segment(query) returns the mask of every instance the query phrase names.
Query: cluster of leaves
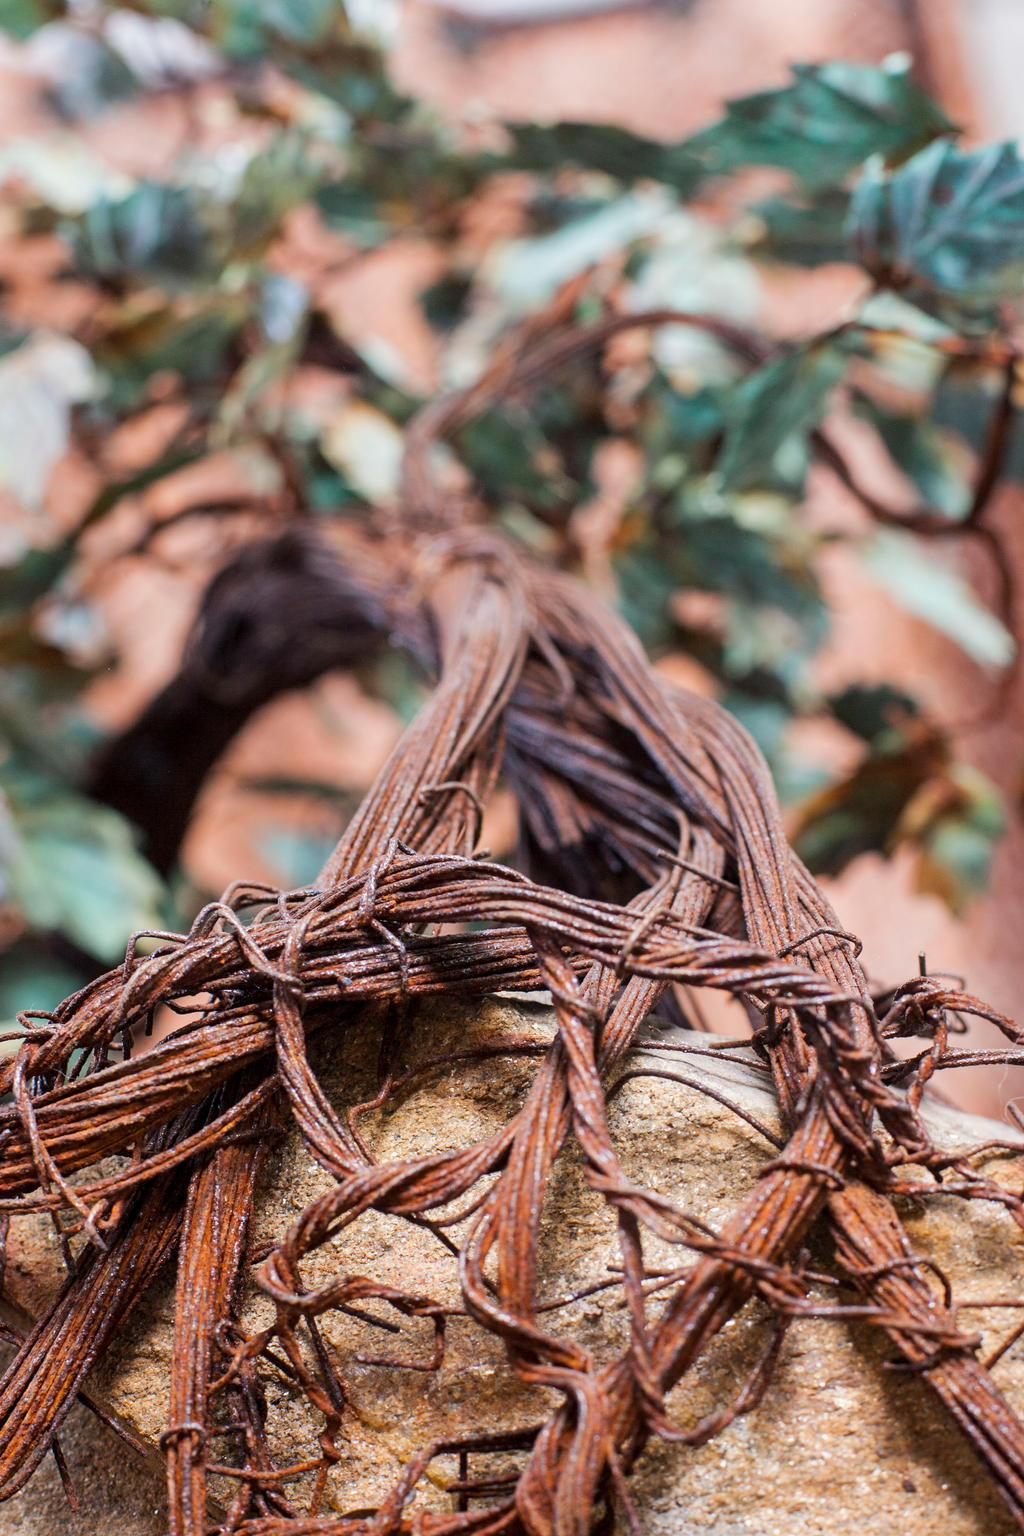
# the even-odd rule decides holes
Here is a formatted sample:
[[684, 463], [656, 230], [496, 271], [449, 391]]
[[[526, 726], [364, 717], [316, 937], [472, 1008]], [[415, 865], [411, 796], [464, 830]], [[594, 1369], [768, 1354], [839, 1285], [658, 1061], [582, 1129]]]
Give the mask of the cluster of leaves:
[[[412, 232], [433, 246], [440, 275], [420, 297], [446, 385], [471, 380], [514, 329], [553, 312], [582, 323], [609, 311], [685, 311], [693, 322], [654, 328], [643, 345], [565, 364], [535, 390], [482, 413], [444, 444], [447, 468], [465, 470], [480, 511], [554, 561], [581, 561], [581, 513], [600, 493], [604, 450], [629, 444], [634, 477], [600, 550], [630, 618], [650, 647], [690, 652], [757, 736], [800, 817], [800, 847], [819, 871], [837, 871], [856, 854], [914, 843], [923, 881], [957, 906], [982, 883], [1003, 816], [993, 788], [957, 763], [947, 740], [914, 700], [877, 686], [823, 696], [811, 665], [830, 628], [817, 568], [823, 545], [842, 539], [890, 594], [994, 673], [1014, 660], [1007, 615], [989, 612], [949, 564], [942, 533], [978, 533], [993, 483], [1024, 471], [1008, 431], [991, 431], [1013, 359], [1007, 342], [1024, 252], [1024, 165], [1013, 147], [966, 151], [943, 112], [915, 85], [907, 60], [795, 67], [789, 86], [730, 103], [721, 121], [678, 145], [595, 123], [447, 125], [389, 83], [386, 49], [364, 29], [380, 8], [328, 0], [144, 0], [129, 10], [48, 0], [2, 0], [0, 20], [46, 79], [55, 128], [0, 152], [26, 235], [60, 236], [63, 278], [87, 285], [95, 301], [76, 330], [3, 330], [0, 378], [4, 494], [24, 511], [22, 538], [5, 539], [0, 638], [5, 933], [0, 1015], [12, 981], [42, 1006], [67, 989], [53, 953], [72, 966], [113, 959], [128, 930], [168, 922], [172, 901], [114, 812], [83, 799], [78, 786], [91, 741], [80, 699], [103, 648], [79, 579], [82, 539], [130, 497], [226, 448], [250, 468], [252, 506], [297, 519], [373, 518], [397, 496], [403, 429], [425, 393], [389, 350], [344, 333], [316, 285], [290, 272], [284, 235], [296, 207], [312, 203], [349, 268]], [[183, 153], [163, 178], [132, 178], [90, 147], [94, 120], [142, 95], [218, 98], [234, 129], [219, 149]], [[813, 462], [837, 463], [827, 425], [836, 412], [856, 417], [918, 504], [904, 517], [862, 496], [868, 516], [857, 529], [824, 529], [801, 514]], [[839, 261], [864, 269], [861, 302], [827, 333], [781, 347], [757, 335], [764, 270]], [[104, 474], [96, 446], [159, 402], [188, 404], [175, 436], [125, 479]], [[70, 536], [46, 524], [48, 474], [71, 443], [101, 467], [102, 488]], [[862, 746], [859, 767], [839, 784], [791, 752], [788, 724], [801, 715], [826, 716]], [[284, 386], [311, 366], [343, 374], [347, 391], [326, 419], [312, 419]], [[496, 187], [516, 200], [518, 226], [480, 248], [471, 217]], [[725, 180], [731, 183], [725, 218], [714, 205]]]

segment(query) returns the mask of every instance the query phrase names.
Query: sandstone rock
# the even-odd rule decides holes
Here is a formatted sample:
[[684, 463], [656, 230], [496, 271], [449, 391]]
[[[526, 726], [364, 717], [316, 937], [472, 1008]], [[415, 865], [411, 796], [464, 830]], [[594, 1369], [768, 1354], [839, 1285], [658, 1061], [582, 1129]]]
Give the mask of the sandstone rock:
[[[884, 1368], [891, 1346], [867, 1325], [801, 1319], [792, 1326], [764, 1404], [699, 1450], [657, 1442], [647, 1449], [632, 1487], [647, 1536], [860, 1536], [866, 1522], [877, 1536], [943, 1531], [945, 1536], [1012, 1536], [1013, 1524], [974, 1457], [920, 1379]], [[425, 1322], [405, 1322], [401, 1340], [341, 1314], [330, 1314], [320, 1324], [349, 1388], [341, 1458], [328, 1487], [327, 1508], [340, 1510], [373, 1506], [390, 1486], [402, 1462], [426, 1440], [469, 1425], [487, 1432], [535, 1421], [545, 1402], [510, 1376], [498, 1347], [464, 1318], [451, 1321], [444, 1366], [434, 1375], [357, 1362], [356, 1355], [430, 1358], [431, 1330]], [[711, 1226], [720, 1224], [749, 1190], [774, 1149], [753, 1127], [695, 1087], [643, 1076], [629, 1082], [611, 1103], [610, 1125], [628, 1174], [661, 1190]], [[498, 1128], [522, 1101], [537, 1058], [511, 1057], [435, 1067], [361, 1124], [379, 1159], [472, 1142]], [[913, 1242], [945, 1268], [962, 1299], [1020, 1296], [1024, 1238], [997, 1207], [948, 1198], [903, 1211]], [[430, 1232], [372, 1213], [309, 1258], [305, 1278], [313, 1286], [339, 1270], [378, 1275], [398, 1286], [457, 1302], [453, 1261]], [[584, 1183], [580, 1161], [569, 1148], [557, 1166], [545, 1214], [539, 1261], [544, 1293], [553, 1300], [602, 1278], [617, 1257], [613, 1221]], [[173, 1275], [149, 1295], [89, 1388], [151, 1446], [165, 1426]], [[500, 1038], [546, 1042], [553, 1020], [545, 1007], [494, 1000], [481, 1004], [440, 1003], [419, 1013], [406, 1054], [409, 1062]], [[767, 1338], [768, 1316], [755, 1302], [730, 1324], [669, 1400], [675, 1418], [687, 1427], [729, 1399]], [[122, 1536], [154, 1536], [151, 1470], [140, 1466], [121, 1507], [91, 1525], [57, 1513], [53, 1474], [0, 1509], [0, 1536], [76, 1536], [117, 1526]], [[752, 1053], [688, 1057], [660, 1052], [654, 1032], [628, 1064], [683, 1074], [722, 1093], [772, 1130], [778, 1125], [771, 1087]], [[379, 1019], [369, 1010], [340, 1035], [324, 1031], [311, 1043], [311, 1056], [332, 1102], [343, 1109], [374, 1094]], [[254, 1243], [272, 1237], [330, 1183], [291, 1133], [271, 1155], [261, 1180]], [[55, 1246], [47, 1224], [30, 1218], [14, 1225], [8, 1262], [8, 1288], [15, 1302], [35, 1312], [60, 1281]], [[546, 1316], [552, 1329], [571, 1329], [600, 1359], [623, 1347], [627, 1325], [619, 1291], [612, 1288]], [[281, 1465], [314, 1454], [319, 1422], [289, 1385], [271, 1379], [269, 1435]], [[68, 1453], [82, 1491], [111, 1454], [126, 1468], [128, 1451], [96, 1448], [108, 1433], [76, 1427]], [[987, 1122], [934, 1107], [934, 1131], [947, 1145], [970, 1146], [1006, 1131]], [[455, 1461], [439, 1457], [417, 1496], [424, 1505], [448, 1509]], [[1023, 1347], [1000, 1361], [995, 1377], [1018, 1409], [1024, 1411]], [[1007, 1331], [1015, 1315], [993, 1308], [965, 1315], [991, 1348]], [[994, 1157], [987, 1171], [1019, 1188], [1024, 1169], [1023, 1158]], [[252, 1285], [242, 1309], [245, 1327], [259, 1327], [271, 1309]], [[679, 1251], [651, 1241], [648, 1264], [679, 1264]], [[706, 1046], [708, 1036], [670, 1038]]]
[[80, 1405], [75, 1407], [62, 1429], [60, 1444], [72, 1475], [79, 1506], [77, 1513], [70, 1508], [53, 1458], [47, 1458], [24, 1490], [0, 1507], [0, 1536], [167, 1536], [166, 1478], [155, 1458], [151, 1466], [127, 1450], [123, 1441]]

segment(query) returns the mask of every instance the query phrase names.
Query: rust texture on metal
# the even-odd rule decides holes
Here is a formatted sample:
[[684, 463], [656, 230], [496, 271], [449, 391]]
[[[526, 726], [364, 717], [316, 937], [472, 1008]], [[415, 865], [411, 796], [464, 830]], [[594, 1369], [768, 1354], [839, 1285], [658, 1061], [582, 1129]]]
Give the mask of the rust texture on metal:
[[[688, 694], [654, 673], [632, 632], [568, 574], [542, 569], [501, 536], [446, 506], [431, 480], [430, 444], [502, 391], [523, 388], [583, 343], [578, 336], [508, 355], [479, 387], [434, 406], [410, 427], [403, 504], [389, 530], [332, 552], [365, 625], [409, 648], [436, 681], [432, 695], [395, 750], [312, 888], [284, 893], [240, 885], [200, 912], [188, 934], [163, 934], [44, 1016], [23, 1015], [15, 1053], [0, 1066], [0, 1211], [6, 1221], [46, 1211], [61, 1230], [70, 1271], [60, 1296], [19, 1347], [0, 1383], [0, 1498], [16, 1492], [51, 1448], [89, 1372], [160, 1266], [176, 1251], [177, 1287], [166, 1453], [172, 1536], [376, 1536], [514, 1533], [573, 1536], [632, 1520], [628, 1475], [651, 1434], [705, 1440], [757, 1405], [789, 1319], [809, 1313], [873, 1322], [946, 1405], [1024, 1529], [1024, 1426], [999, 1391], [942, 1277], [910, 1247], [892, 1200], [928, 1187], [1002, 1204], [1008, 1222], [1024, 1228], [1024, 1200], [979, 1173], [976, 1156], [935, 1145], [919, 1110], [934, 1073], [981, 1057], [950, 1045], [958, 1014], [993, 1020], [1007, 1041], [984, 1060], [1024, 1063], [1021, 1031], [945, 978], [923, 975], [876, 1003], [859, 962], [859, 948], [788, 845], [766, 763], [740, 725], [715, 703]], [[515, 1375], [554, 1393], [549, 1417], [497, 1442], [485, 1436], [421, 1446], [380, 1508], [341, 1516], [320, 1507], [344, 1419], [345, 1383], [317, 1328], [326, 1311], [376, 1304], [379, 1317], [428, 1319], [439, 1365], [450, 1307], [359, 1274], [307, 1288], [303, 1258], [371, 1210], [410, 1220], [433, 1232], [458, 1270], [462, 1311], [502, 1342]], [[742, 1001], [775, 1086], [787, 1137], [755, 1188], [717, 1232], [624, 1172], [605, 1115], [639, 1028], [676, 986], [720, 988]], [[344, 1057], [347, 1022], [363, 1003], [387, 1004], [390, 1036], [416, 1031], [417, 998], [541, 988], [553, 997], [558, 1037], [537, 1061], [527, 1099], [491, 1140], [401, 1161], [375, 1162], [352, 1120], [337, 1115], [309, 1065], [307, 1037], [323, 1030]], [[629, 1341], [620, 1358], [596, 1363], [565, 1331], [549, 1331], [535, 1267], [540, 1215], [555, 1158], [574, 1140], [592, 1186], [615, 1212]], [[665, 1397], [726, 1323], [755, 1296], [777, 1316], [777, 1336], [748, 1379], [688, 1437], [672, 1427]], [[252, 1253], [247, 1232], [257, 1176], [274, 1124], [289, 1116], [332, 1183], [265, 1252]], [[321, 1420], [319, 1442], [301, 1467], [275, 1467], [260, 1386], [268, 1371], [286, 1371]], [[515, 792], [521, 817], [521, 868], [499, 866], [479, 846], [484, 809], [500, 777]], [[417, 1482], [442, 1452], [463, 1467], [446, 1513], [409, 1504]], [[828, 1307], [810, 1287], [805, 1242], [815, 1225], [830, 1232], [840, 1286]], [[264, 1333], [246, 1336], [236, 1307], [241, 1275], [251, 1266], [275, 1313]], [[186, 1012], [183, 1026], [148, 1052], [132, 1046], [158, 1008]], [[516, 1459], [508, 1481], [471, 1477], [473, 1453], [500, 1449]], [[645, 1268], [645, 1232], [677, 1246], [680, 1266], [669, 1276]], [[211, 1469], [238, 1490], [216, 1519], [207, 1510]], [[402, 1079], [399, 1049], [382, 1053], [380, 1103]], [[288, 1490], [301, 1473], [313, 1489], [300, 1505]]]

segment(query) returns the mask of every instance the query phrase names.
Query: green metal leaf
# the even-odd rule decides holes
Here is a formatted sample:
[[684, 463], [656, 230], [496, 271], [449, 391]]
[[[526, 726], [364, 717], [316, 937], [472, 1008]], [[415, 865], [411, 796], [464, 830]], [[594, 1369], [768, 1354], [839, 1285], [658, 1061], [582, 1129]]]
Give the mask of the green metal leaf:
[[132, 930], [164, 927], [166, 892], [159, 877], [137, 849], [128, 822], [115, 811], [45, 784], [42, 780], [19, 775], [16, 784], [4, 783], [9, 792], [7, 836], [0, 879], [6, 898], [15, 904], [34, 928], [65, 933], [88, 952], [108, 964], [117, 961]]
[[56, 23], [46, 29], [46, 64], [50, 92], [62, 115], [69, 119], [90, 118], [133, 95], [140, 82], [121, 55], [104, 39], [69, 25]]
[[252, 156], [230, 201], [229, 212], [223, 223], [232, 253], [260, 248], [277, 230], [285, 214], [308, 197], [316, 186], [320, 173], [311, 160], [305, 136], [300, 133], [284, 132], [275, 137], [263, 152]]
[[891, 855], [898, 841], [911, 835], [918, 843], [928, 820], [915, 825], [907, 821], [908, 807], [927, 799], [929, 816], [936, 802], [948, 806], [947, 752], [943, 743], [935, 734], [925, 730], [904, 736], [897, 732], [883, 733], [849, 776], [825, 788], [805, 802], [793, 838], [795, 849], [815, 874], [838, 875], [853, 859], [868, 851]]
[[172, 291], [201, 279], [212, 286], [229, 261], [256, 255], [277, 230], [285, 214], [310, 194], [318, 179], [303, 135], [288, 132], [278, 134], [263, 152], [251, 156], [238, 178], [225, 174], [220, 185], [172, 185], [146, 180], [121, 199], [99, 198], [77, 219], [65, 225], [79, 269], [86, 275], [123, 282], [156, 281]]
[[365, 248], [371, 248], [385, 241], [392, 231], [381, 205], [381, 198], [368, 187], [346, 181], [329, 181], [316, 191], [316, 203], [328, 226]]
[[1024, 162], [1014, 144], [991, 145], [975, 151], [963, 151], [942, 140], [929, 146], [890, 173], [880, 164], [871, 164], [857, 187], [851, 203], [849, 230], [853, 248], [861, 263], [880, 280], [900, 288], [912, 286], [977, 307], [1024, 295]]
[[841, 350], [830, 343], [816, 343], [790, 351], [759, 368], [736, 387], [726, 401], [727, 430], [717, 468], [725, 490], [740, 490], [772, 482], [776, 466], [776, 455], [790, 439], [805, 439], [824, 414], [830, 393], [846, 371], [847, 359]]
[[856, 166], [875, 153], [889, 160], [905, 157], [953, 127], [942, 111], [912, 80], [907, 57], [899, 54], [880, 66], [843, 62], [793, 66], [792, 85], [728, 102], [724, 119], [690, 139], [685, 147], [702, 158], [712, 172], [732, 171], [750, 164], [768, 164], [792, 172], [807, 189], [839, 184]]
[[344, 19], [344, 12], [337, 0], [214, 0], [209, 9], [209, 30], [214, 41], [227, 55], [235, 57], [251, 57], [267, 51], [275, 39], [306, 46], [327, 40], [339, 15]]
[[41, 0], [0, 0], [0, 32], [6, 33], [15, 39], [22, 40], [27, 38], [40, 27], [50, 20], [49, 7]]
[[929, 808], [927, 787], [918, 798], [925, 801], [921, 827], [915, 826], [915, 804], [909, 805], [904, 819], [915, 833], [920, 849], [915, 876], [916, 889], [939, 895], [956, 914], [962, 914], [970, 898], [986, 888], [996, 846], [1005, 828], [1006, 814], [1002, 795], [995, 785], [978, 770], [964, 764], [951, 765], [945, 784], [930, 796], [934, 805]]
[[572, 488], [557, 451], [525, 413], [506, 410], [493, 410], [483, 414], [466, 425], [457, 435], [456, 448], [490, 503], [501, 506], [511, 499], [522, 498], [530, 505], [550, 510], [563, 503]]
[[[0, 619], [4, 620], [5, 630], [12, 629], [22, 621], [27, 610], [54, 587], [67, 570], [73, 555], [70, 544], [62, 544], [50, 549], [28, 548], [17, 563], [8, 567], [0, 567]], [[11, 661], [4, 647], [2, 654], [5, 662]]]
[[758, 672], [763, 680], [774, 679], [776, 695], [797, 682], [807, 657], [825, 636], [829, 619], [812, 566], [813, 543], [782, 524], [756, 526], [757, 519], [741, 497], [711, 513], [684, 484], [668, 524], [662, 532], [646, 531], [618, 557], [616, 564], [624, 613], [649, 644], [667, 641], [673, 630], [668, 603], [676, 592], [692, 590], [718, 594], [723, 600], [717, 627], [720, 650], [718, 670], [726, 677], [737, 680]]
[[[945, 368], [930, 401], [931, 416], [937, 428], [950, 430], [976, 454], [984, 453], [997, 403], [1001, 380], [996, 372], [980, 375], [970, 362]], [[1010, 435], [1002, 462], [1003, 478], [1024, 482], [1024, 433], [1019, 431], [1019, 420]]]
[[659, 181], [685, 196], [693, 191], [706, 173], [702, 160], [682, 145], [658, 142], [614, 125], [572, 121], [550, 124], [522, 123], [508, 126], [514, 145], [509, 159], [518, 168], [557, 173], [568, 164], [602, 172], [625, 183], [647, 178]]
[[680, 585], [678, 576], [657, 548], [649, 541], [641, 540], [627, 548], [615, 562], [619, 588], [619, 603], [623, 616], [649, 649], [658, 649], [672, 637], [672, 626], [668, 604]]
[[627, 250], [637, 241], [658, 231], [671, 207], [666, 194], [656, 187], [629, 193], [545, 236], [510, 241], [491, 266], [491, 280], [498, 294], [512, 313], [523, 313], [546, 303], [565, 282], [610, 256]]
[[970, 507], [972, 493], [968, 469], [969, 453], [953, 435], [938, 428], [928, 418], [890, 411], [862, 395], [856, 402], [856, 411], [875, 427], [894, 463], [912, 483], [925, 506], [956, 521], [965, 517]]
[[117, 202], [103, 197], [67, 228], [78, 268], [85, 275], [109, 280], [144, 275], [172, 285], [204, 273], [211, 261], [211, 224], [194, 190], [146, 182]]
[[[19, 943], [0, 954], [0, 1030], [14, 1029], [17, 1013], [22, 1010], [51, 1010], [83, 985], [83, 978], [70, 968], [27, 943]], [[0, 1051], [10, 1051], [15, 1043], [8, 1042]]]
[[[223, 295], [206, 292], [196, 300], [173, 301], [155, 308], [145, 308], [136, 316], [130, 301], [123, 307], [121, 319], [113, 321], [93, 351], [108, 386], [104, 404], [113, 412], [127, 412], [136, 407], [154, 375], [168, 370], [178, 375], [184, 385], [194, 388], [222, 379], [239, 333], [251, 317], [252, 305], [247, 293]], [[182, 466], [175, 461], [160, 465], [142, 484]]]
[[827, 263], [849, 261], [849, 245], [847, 234], [849, 195], [844, 189], [826, 188], [812, 197], [804, 198], [777, 196], [755, 205], [748, 218], [741, 221], [739, 235], [752, 255], [804, 267], [814, 267]]
[[997, 838], [959, 818], [949, 817], [938, 824], [929, 836], [919, 858], [915, 874], [915, 885], [918, 890], [939, 895], [956, 915], [962, 915], [970, 898], [984, 890], [988, 883]]
[[854, 734], [871, 743], [918, 715], [918, 707], [915, 700], [905, 693], [886, 684], [868, 686], [852, 684], [839, 694], [831, 696], [827, 701], [832, 713], [838, 721]]

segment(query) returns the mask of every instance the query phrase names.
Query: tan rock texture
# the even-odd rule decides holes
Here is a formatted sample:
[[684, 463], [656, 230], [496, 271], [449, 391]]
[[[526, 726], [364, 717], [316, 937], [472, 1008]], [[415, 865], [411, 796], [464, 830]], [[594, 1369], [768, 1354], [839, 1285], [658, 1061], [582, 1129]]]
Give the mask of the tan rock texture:
[[[1012, 1536], [1014, 1526], [982, 1470], [922, 1380], [887, 1368], [888, 1342], [867, 1324], [803, 1319], [793, 1323], [763, 1405], [700, 1449], [658, 1442], [647, 1449], [632, 1488], [647, 1536], [862, 1536], [865, 1525], [876, 1535]], [[335, 1312], [320, 1320], [324, 1339], [346, 1381], [349, 1403], [326, 1507], [340, 1511], [374, 1506], [392, 1483], [403, 1461], [426, 1440], [470, 1427], [485, 1432], [530, 1424], [546, 1411], [545, 1400], [510, 1377], [498, 1346], [465, 1318], [451, 1319], [442, 1370], [428, 1375], [359, 1357], [430, 1359], [432, 1333], [427, 1322], [403, 1320], [400, 1337]], [[665, 1049], [669, 1043], [707, 1049], [710, 1037], [652, 1030], [620, 1070], [669, 1072], [690, 1082], [633, 1076], [611, 1100], [610, 1125], [628, 1174], [664, 1192], [709, 1225], [718, 1226], [749, 1190], [775, 1149], [758, 1130], [702, 1090], [717, 1091], [772, 1132], [779, 1127], [767, 1075], [750, 1050], [689, 1056]], [[0, 1536], [74, 1536], [116, 1530], [120, 1536], [162, 1536], [166, 1528], [154, 1511], [162, 1490], [151, 1469], [77, 1410], [64, 1447], [85, 1508], [77, 1518], [66, 1510], [52, 1463], [0, 1513]], [[381, 1160], [476, 1141], [499, 1127], [523, 1100], [538, 1057], [511, 1055], [436, 1064], [359, 1124]], [[997, 1207], [939, 1197], [901, 1210], [913, 1242], [945, 1269], [962, 1301], [1024, 1296], [1024, 1237]], [[372, 1213], [309, 1257], [304, 1278], [312, 1286], [339, 1272], [375, 1274], [391, 1284], [458, 1305], [453, 1258], [424, 1228]], [[601, 1200], [586, 1187], [580, 1161], [568, 1147], [556, 1167], [542, 1229], [540, 1272], [544, 1299], [556, 1300], [605, 1278], [617, 1260], [614, 1227]], [[173, 1276], [169, 1272], [128, 1326], [89, 1389], [150, 1446], [165, 1427]], [[440, 1003], [424, 1007], [410, 1025], [404, 1058], [409, 1064], [499, 1040], [542, 1047], [553, 1035], [553, 1017], [546, 1007], [495, 999], [482, 1004]], [[669, 1400], [675, 1418], [686, 1428], [731, 1399], [770, 1335], [770, 1316], [755, 1302], [730, 1324]], [[311, 1040], [310, 1056], [333, 1103], [342, 1110], [374, 1096], [381, 1019], [370, 1011]], [[291, 1132], [272, 1151], [260, 1183], [253, 1251], [330, 1184]], [[14, 1303], [34, 1313], [60, 1282], [55, 1243], [46, 1224], [33, 1218], [14, 1224], [6, 1284]], [[623, 1347], [626, 1330], [621, 1291], [615, 1286], [544, 1315], [548, 1327], [573, 1331], [602, 1360]], [[288, 1382], [268, 1376], [269, 1435], [281, 1466], [314, 1454], [320, 1422]], [[935, 1108], [933, 1130], [948, 1145], [973, 1146], [1006, 1128]], [[978, 1329], [988, 1352], [1020, 1315], [991, 1307], [964, 1313], [964, 1326]], [[440, 1457], [416, 1496], [425, 1505], [447, 1509], [455, 1459]], [[996, 1367], [996, 1378], [1018, 1410], [1024, 1407], [1024, 1347], [1017, 1346]], [[997, 1156], [986, 1165], [994, 1178], [1020, 1186], [1024, 1171], [1023, 1157]], [[271, 1313], [265, 1298], [250, 1284], [242, 1310], [244, 1326], [256, 1329]], [[688, 1261], [678, 1248], [651, 1241], [645, 1249], [649, 1267], [673, 1268]], [[473, 1476], [508, 1462], [498, 1456], [472, 1459]]]
[[119, 1437], [101, 1425], [83, 1406], [74, 1408], [61, 1433], [61, 1446], [72, 1475], [79, 1507], [76, 1513], [70, 1507], [53, 1458], [47, 1458], [23, 1492], [0, 1507], [0, 1533], [4, 1536], [167, 1536], [166, 1485], [162, 1469], [158, 1464], [148, 1465], [129, 1451]]

